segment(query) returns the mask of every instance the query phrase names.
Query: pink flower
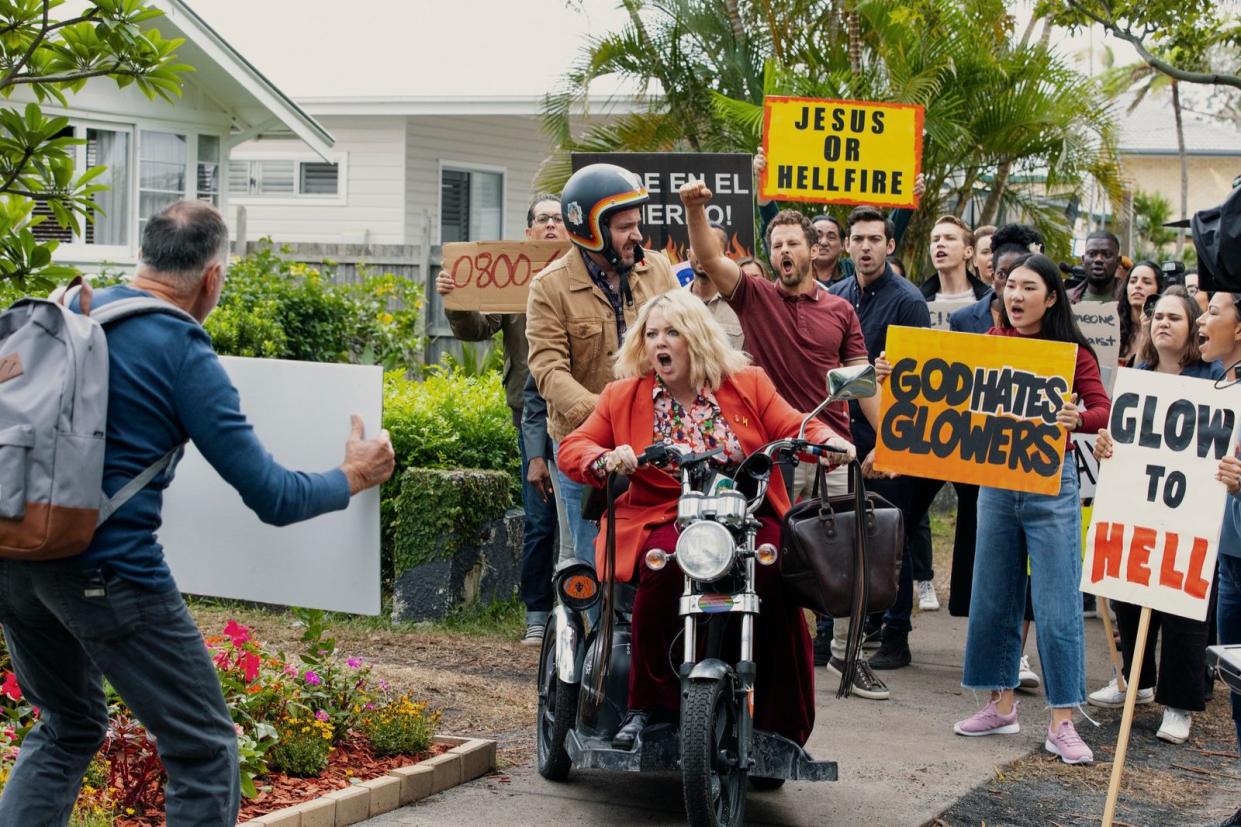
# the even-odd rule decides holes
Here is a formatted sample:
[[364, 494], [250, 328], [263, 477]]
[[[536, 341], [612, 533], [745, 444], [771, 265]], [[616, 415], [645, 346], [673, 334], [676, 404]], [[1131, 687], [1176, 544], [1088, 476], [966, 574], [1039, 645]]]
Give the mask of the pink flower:
[[349, 657], [346, 662], [347, 666], [354, 669], [360, 668], [362, 665], [362, 659], [355, 657]]
[[18, 701], [22, 700], [23, 696], [21, 689], [13, 672], [6, 672], [4, 678], [3, 682], [0, 686], [0, 694], [14, 701]]
[[299, 671], [295, 665], [291, 664], [286, 664], [283, 670], [284, 674], [291, 677], [296, 677]]
[[244, 652], [238, 659], [237, 664], [242, 670], [246, 683], [252, 683], [259, 675], [261, 663], [259, 656], [252, 652]]
[[311, 670], [308, 670], [305, 674], [304, 679], [306, 683], [313, 686], [317, 686], [322, 684], [322, 679], [318, 674]]
[[315, 714], [316, 719], [322, 722], [328, 722], [330, 718], [329, 714], [325, 710], [319, 709]]
[[249, 629], [231, 618], [224, 627], [223, 634], [229, 637], [234, 647], [240, 648], [251, 639]]

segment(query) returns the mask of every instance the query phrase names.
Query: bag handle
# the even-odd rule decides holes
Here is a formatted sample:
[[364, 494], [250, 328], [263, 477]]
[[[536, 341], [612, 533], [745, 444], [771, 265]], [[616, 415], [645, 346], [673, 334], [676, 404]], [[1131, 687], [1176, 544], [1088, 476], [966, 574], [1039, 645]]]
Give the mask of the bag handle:
[[861, 465], [855, 458], [849, 463], [850, 483], [854, 497], [855, 516], [854, 525], [854, 578], [850, 611], [850, 629], [846, 645], [845, 664], [836, 697], [848, 697], [851, 693], [856, 664], [864, 633], [865, 614], [869, 601], [869, 580], [865, 538], [867, 533], [865, 488]]

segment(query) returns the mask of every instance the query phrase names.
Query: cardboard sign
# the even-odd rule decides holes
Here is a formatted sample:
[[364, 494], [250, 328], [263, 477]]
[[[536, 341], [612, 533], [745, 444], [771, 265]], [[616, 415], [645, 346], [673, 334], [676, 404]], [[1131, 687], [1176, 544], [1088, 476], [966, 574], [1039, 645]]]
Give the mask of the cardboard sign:
[[1092, 346], [1099, 361], [1104, 386], [1110, 393], [1114, 382], [1118, 361], [1121, 340], [1119, 311], [1115, 303], [1097, 302], [1080, 302], [1072, 307], [1074, 317], [1083, 333]]
[[915, 208], [918, 202], [913, 193], [915, 180], [921, 169], [924, 110], [920, 105], [787, 97], [767, 97], [764, 102], [764, 150], [768, 164], [759, 186], [763, 199]]
[[520, 241], [455, 242], [443, 245], [442, 271], [451, 274], [455, 286], [453, 291], [443, 297], [443, 308], [453, 310], [473, 310], [488, 313], [525, 313], [529, 283], [541, 270], [569, 249], [570, 243], [566, 241]]
[[[165, 494], [162, 525], [157, 536], [179, 588], [186, 593], [372, 615], [380, 613], [380, 500], [378, 487], [354, 495], [346, 509], [283, 527], [263, 524], [191, 443], [175, 472], [175, 478]], [[292, 470], [329, 471], [342, 463], [352, 412], [362, 416], [366, 435], [374, 436], [381, 428], [382, 374], [381, 367], [230, 357], [220, 359], [240, 395], [242, 409], [262, 443], [282, 465]]]
[[642, 209], [642, 226], [645, 247], [662, 251], [672, 263], [685, 261], [690, 241], [678, 189], [690, 180], [704, 180], [714, 196], [705, 209], [708, 220], [723, 226], [729, 236], [724, 252], [734, 260], [755, 255], [754, 200], [752, 181], [752, 155], [736, 153], [573, 153], [571, 157], [573, 171], [594, 163], [616, 164], [638, 175], [649, 193], [650, 201]]
[[882, 388], [875, 467], [881, 470], [941, 480], [1045, 494], [1058, 494], [1066, 436], [1055, 417], [1071, 387], [1077, 348], [1075, 344], [894, 326], [888, 332], [886, 352], [894, 370]]
[[1220, 460], [1235, 448], [1237, 411], [1241, 406], [1241, 388], [1216, 389], [1212, 381], [1123, 368], [1118, 370], [1108, 430], [1115, 444], [1113, 455], [1101, 464], [1080, 585], [1082, 591], [1197, 620], [1206, 618], [1227, 493], [1215, 476]]

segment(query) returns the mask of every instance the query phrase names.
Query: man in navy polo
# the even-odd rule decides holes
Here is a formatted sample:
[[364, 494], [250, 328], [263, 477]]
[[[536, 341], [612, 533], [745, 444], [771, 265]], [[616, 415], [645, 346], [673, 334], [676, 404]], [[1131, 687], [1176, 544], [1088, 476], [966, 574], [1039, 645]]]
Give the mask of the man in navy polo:
[[[874, 207], [862, 206], [853, 210], [848, 219], [847, 249], [855, 266], [855, 276], [832, 285], [831, 292], [847, 300], [858, 313], [869, 357], [873, 361], [885, 348], [889, 325], [930, 327], [930, 318], [926, 301], [919, 289], [894, 273], [886, 261], [895, 249], [894, 227], [890, 219]], [[938, 481], [906, 476], [887, 478], [873, 471], [875, 432], [872, 423], [858, 409], [851, 412], [852, 433], [858, 456], [863, 458], [863, 469], [869, 479], [868, 486], [903, 510], [907, 539], [903, 553], [897, 603], [885, 613], [882, 645], [869, 662], [874, 669], [896, 669], [909, 665], [911, 658], [908, 641], [911, 624], [913, 586], [911, 549], [908, 540], [922, 519], [942, 484]], [[828, 665], [829, 671], [838, 671], [845, 665], [840, 659], [848, 633], [848, 622], [835, 621], [834, 627], [833, 659]]]

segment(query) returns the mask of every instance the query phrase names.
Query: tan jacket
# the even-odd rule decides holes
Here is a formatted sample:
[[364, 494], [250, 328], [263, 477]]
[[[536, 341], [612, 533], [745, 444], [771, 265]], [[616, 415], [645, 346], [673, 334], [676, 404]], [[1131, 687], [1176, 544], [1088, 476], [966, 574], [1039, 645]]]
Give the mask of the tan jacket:
[[[529, 345], [529, 368], [540, 393], [548, 404], [548, 432], [555, 442], [561, 441], [588, 417], [603, 387], [614, 378], [614, 357], [619, 345], [614, 314], [604, 292], [592, 282], [578, 248], [574, 247], [543, 270], [532, 280], [529, 290], [526, 331]], [[634, 302], [624, 307], [626, 323], [632, 325], [641, 306], [650, 298], [680, 286], [668, 262], [661, 253], [646, 250], [644, 260], [628, 276]]]

